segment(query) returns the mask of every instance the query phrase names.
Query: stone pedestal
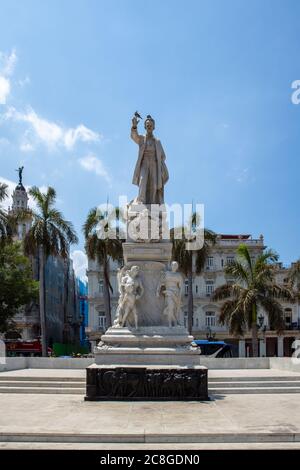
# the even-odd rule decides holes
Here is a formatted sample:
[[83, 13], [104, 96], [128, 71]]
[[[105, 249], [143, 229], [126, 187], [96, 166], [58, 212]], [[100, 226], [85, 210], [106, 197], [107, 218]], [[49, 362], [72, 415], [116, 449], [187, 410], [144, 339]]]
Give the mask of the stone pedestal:
[[162, 277], [169, 273], [172, 250], [172, 244], [164, 241], [146, 242], [134, 242], [130, 241], [123, 244], [124, 262], [125, 266], [122, 272], [125, 279], [124, 269], [130, 271], [133, 266], [139, 266], [137, 285], [143, 285], [143, 294], [135, 300], [137, 323], [132, 324], [133, 318], [126, 319], [125, 325], [119, 320], [101, 336], [101, 340], [95, 350], [95, 364], [87, 369], [87, 389], [86, 400], [185, 400], [207, 400], [207, 368], [200, 366], [200, 350], [192, 346], [193, 337], [189, 335], [185, 327], [178, 324], [179, 314], [172, 324], [165, 312], [166, 299], [159, 288]]
[[133, 367], [103, 366], [92, 365], [87, 370], [87, 392], [85, 400], [90, 401], [111, 400], [128, 400], [132, 401], [145, 400], [158, 401], [167, 400], [208, 400], [207, 385], [207, 368], [202, 366], [188, 367], [162, 366], [158, 367], [148, 366]]

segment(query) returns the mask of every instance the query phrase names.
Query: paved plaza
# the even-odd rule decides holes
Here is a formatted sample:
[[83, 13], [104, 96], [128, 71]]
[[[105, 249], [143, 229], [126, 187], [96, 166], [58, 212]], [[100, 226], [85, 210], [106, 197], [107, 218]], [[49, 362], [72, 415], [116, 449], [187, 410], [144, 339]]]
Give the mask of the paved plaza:
[[[216, 395], [208, 402], [85, 402], [82, 395], [32, 394], [2, 393], [0, 397], [0, 448], [99, 448], [103, 449], [124, 448], [173, 448], [270, 448], [300, 448], [300, 402], [298, 393], [280, 394], [252, 394]], [[50, 370], [26, 369], [1, 373], [0, 377], [84, 377], [85, 370]], [[210, 377], [253, 377], [253, 370], [209, 371]], [[262, 377], [295, 377], [298, 373], [272, 370], [256, 370], [254, 375]]]

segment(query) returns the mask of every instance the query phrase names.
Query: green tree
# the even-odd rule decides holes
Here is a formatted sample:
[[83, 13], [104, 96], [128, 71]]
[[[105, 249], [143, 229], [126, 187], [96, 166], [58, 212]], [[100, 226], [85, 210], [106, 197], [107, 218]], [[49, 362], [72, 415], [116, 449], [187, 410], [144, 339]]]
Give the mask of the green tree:
[[[7, 212], [0, 204], [0, 244], [2, 245], [9, 240], [11, 240], [12, 231], [11, 227], [9, 214]], [[0, 203], [3, 202], [8, 195], [7, 191], [8, 187], [5, 183], [0, 183]]]
[[26, 235], [24, 241], [24, 250], [27, 255], [38, 255], [39, 263], [39, 300], [42, 344], [42, 352], [43, 356], [47, 356], [46, 316], [45, 307], [45, 266], [49, 256], [60, 256], [66, 259], [69, 255], [69, 248], [70, 244], [79, 242], [71, 222], [64, 219], [62, 213], [55, 208], [56, 196], [56, 191], [51, 187], [48, 188], [46, 193], [42, 193], [39, 188], [34, 186], [29, 191], [37, 206], [37, 211], [32, 211], [32, 224], [30, 229]]
[[13, 243], [8, 243], [3, 246], [0, 251], [0, 332], [5, 332], [13, 328], [14, 323], [13, 318], [19, 308], [33, 301], [37, 301], [38, 297], [38, 282], [33, 280], [31, 266], [29, 259], [23, 253], [21, 244], [17, 242]]
[[[119, 228], [119, 221], [122, 217], [120, 209], [117, 208], [111, 213], [104, 212], [95, 207], [90, 210], [85, 223], [83, 227], [83, 231], [85, 239], [85, 248], [87, 255], [90, 259], [95, 260], [103, 267], [103, 290], [104, 308], [106, 320], [106, 327], [108, 328], [112, 325], [111, 310], [111, 294], [113, 291], [110, 281], [109, 263], [110, 259], [121, 262], [123, 258], [122, 244], [123, 238]], [[115, 216], [115, 220], [112, 220]]]
[[257, 319], [259, 306], [261, 307], [267, 315], [269, 319], [269, 324], [279, 333], [284, 329], [283, 311], [279, 300], [282, 299], [293, 301], [293, 295], [290, 288], [276, 284], [275, 277], [277, 268], [275, 263], [278, 261], [278, 255], [271, 250], [267, 250], [258, 256], [255, 261], [252, 261], [248, 248], [245, 244], [241, 244], [237, 250], [237, 259], [225, 268], [225, 273], [231, 276], [236, 281], [232, 284], [225, 284], [216, 289], [213, 295], [213, 299], [219, 301], [223, 301], [221, 308], [219, 320], [221, 326], [225, 324], [229, 327], [230, 333], [241, 336], [246, 332], [251, 330], [252, 334], [252, 348], [254, 357], [258, 357], [258, 332]]
[[[208, 256], [212, 245], [215, 244], [216, 238], [216, 234], [212, 231], [208, 229], [204, 229], [204, 239], [202, 247], [197, 249], [191, 249], [193, 244], [189, 244], [191, 238], [185, 234], [190, 232], [186, 227], [179, 227], [171, 230], [171, 239], [173, 246], [173, 254], [172, 252], [173, 259], [177, 261], [179, 265], [179, 270], [184, 274], [188, 281], [188, 330], [191, 335], [192, 331], [194, 305], [193, 294], [193, 280], [195, 274], [200, 274], [204, 268], [207, 257]], [[194, 213], [191, 218], [191, 226], [198, 226], [198, 214]]]

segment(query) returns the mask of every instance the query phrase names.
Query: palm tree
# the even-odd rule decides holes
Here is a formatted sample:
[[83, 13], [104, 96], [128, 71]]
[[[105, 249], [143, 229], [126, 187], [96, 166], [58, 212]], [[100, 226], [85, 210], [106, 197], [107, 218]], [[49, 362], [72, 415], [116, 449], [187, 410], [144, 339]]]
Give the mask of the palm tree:
[[75, 243], [79, 243], [74, 229], [72, 223], [64, 219], [62, 213], [55, 208], [56, 192], [52, 187], [48, 188], [46, 193], [42, 193], [38, 187], [34, 186], [28, 191], [35, 201], [37, 206], [37, 211], [32, 211], [32, 224], [30, 229], [26, 235], [24, 241], [24, 250], [27, 255], [38, 255], [39, 263], [39, 300], [41, 331], [42, 351], [43, 357], [47, 356], [46, 314], [45, 309], [45, 266], [49, 256], [60, 256], [66, 260], [69, 255], [69, 245]]
[[[111, 215], [94, 207], [89, 212], [85, 223], [83, 227], [83, 231], [85, 239], [85, 249], [87, 254], [90, 259], [98, 261], [99, 265], [103, 267], [103, 284], [104, 306], [106, 321], [106, 327], [108, 328], [112, 325], [111, 310], [111, 294], [113, 291], [110, 281], [109, 265], [110, 259], [121, 262], [123, 258], [122, 244], [123, 238], [120, 233], [119, 220], [122, 216], [119, 208], [115, 208], [114, 212], [116, 216], [116, 237], [114, 238], [110, 236], [111, 230], [114, 230], [110, 221], [111, 219]], [[103, 229], [100, 237], [99, 230], [100, 225]]]
[[[193, 278], [194, 274], [200, 274], [204, 268], [207, 257], [210, 251], [211, 246], [216, 242], [216, 234], [212, 231], [208, 229], [204, 229], [204, 241], [203, 246], [199, 249], [189, 249], [189, 238], [186, 236], [184, 227], [181, 227], [170, 230], [173, 247], [172, 253], [173, 259], [177, 261], [179, 265], [179, 270], [184, 274], [188, 281], [188, 330], [190, 334], [192, 333], [193, 319]], [[198, 214], [194, 213], [191, 218], [191, 222], [192, 226], [197, 225]], [[180, 238], [175, 238], [175, 233], [180, 233]]]
[[234, 284], [225, 284], [216, 289], [212, 297], [213, 300], [224, 301], [221, 307], [219, 321], [221, 325], [226, 324], [232, 334], [243, 336], [246, 331], [252, 330], [252, 343], [253, 357], [258, 357], [258, 334], [257, 319], [259, 306], [263, 309], [268, 316], [270, 325], [279, 333], [284, 329], [283, 311], [278, 299], [293, 300], [292, 290], [275, 282], [276, 267], [276, 263], [278, 256], [274, 251], [268, 250], [259, 255], [255, 261], [252, 260], [247, 245], [241, 244], [237, 250], [238, 258], [225, 268], [225, 273], [236, 279]]
[[[9, 234], [8, 214], [7, 213], [0, 205], [0, 242], [3, 243], [7, 238]], [[8, 187], [5, 183], [0, 183], [0, 204], [8, 195], [7, 191]]]

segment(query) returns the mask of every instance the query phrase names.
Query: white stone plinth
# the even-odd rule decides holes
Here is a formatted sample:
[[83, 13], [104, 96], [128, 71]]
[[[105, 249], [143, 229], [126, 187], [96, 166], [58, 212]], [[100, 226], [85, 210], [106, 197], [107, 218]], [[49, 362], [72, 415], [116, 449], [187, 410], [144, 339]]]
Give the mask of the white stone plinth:
[[191, 346], [193, 340], [192, 336], [188, 335], [186, 328], [181, 326], [174, 327], [158, 326], [156, 327], [142, 327], [137, 329], [124, 327], [112, 327], [101, 337], [101, 341], [95, 349], [95, 360], [96, 364], [101, 364], [138, 365], [142, 364], [149, 365], [179, 365], [184, 366], [200, 365], [199, 349]]

